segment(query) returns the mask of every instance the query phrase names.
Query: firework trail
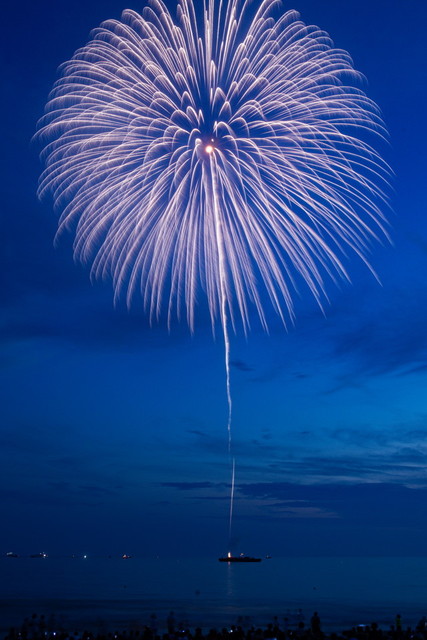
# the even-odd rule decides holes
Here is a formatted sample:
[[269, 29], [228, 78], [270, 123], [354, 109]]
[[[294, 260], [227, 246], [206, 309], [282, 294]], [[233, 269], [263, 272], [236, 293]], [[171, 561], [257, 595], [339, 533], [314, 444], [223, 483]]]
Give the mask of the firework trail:
[[184, 313], [193, 331], [199, 295], [205, 294], [213, 328], [219, 321], [225, 343], [229, 446], [231, 451], [230, 330], [249, 329], [252, 315], [267, 329], [267, 309], [272, 307], [284, 323], [293, 317], [293, 295], [303, 283], [321, 305], [326, 298], [324, 280], [348, 278], [344, 263], [352, 253], [366, 262], [372, 242], [387, 236], [382, 210], [387, 199], [388, 168], [377, 149], [386, 133], [378, 108], [359, 87], [360, 79], [347, 52], [335, 49], [328, 35], [315, 26], [306, 26], [295, 11], [283, 12], [278, 0], [263, 0], [257, 7], [249, 0], [204, 0], [199, 16], [192, 0], [179, 0], [175, 22], [161, 0], [150, 0], [142, 15], [126, 9], [120, 20], [109, 20], [93, 31], [92, 40], [63, 65], [37, 132], [44, 145], [40, 197], [50, 192], [60, 213], [59, 233], [67, 228], [75, 233], [74, 252], [77, 259], [90, 265], [93, 278], [112, 278], [116, 299], [124, 295], [129, 305], [139, 296], [152, 320], [166, 314], [169, 323]]
[[232, 531], [233, 509], [234, 502], [235, 484], [235, 460], [233, 456], [232, 460], [231, 473], [231, 487], [230, 498], [229, 521], [229, 550], [231, 550], [232, 542]]

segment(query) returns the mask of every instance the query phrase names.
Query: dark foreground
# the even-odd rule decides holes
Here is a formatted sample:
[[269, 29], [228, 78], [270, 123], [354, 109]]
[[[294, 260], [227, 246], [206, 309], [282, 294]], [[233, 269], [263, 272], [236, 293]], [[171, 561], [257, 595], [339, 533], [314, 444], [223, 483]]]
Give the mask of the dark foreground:
[[322, 632], [320, 619], [315, 611], [308, 626], [301, 622], [294, 628], [288, 628], [286, 624], [272, 623], [263, 628], [252, 627], [246, 630], [237, 625], [229, 628], [215, 629], [204, 631], [199, 627], [194, 630], [175, 628], [175, 621], [172, 611], [167, 622], [168, 629], [167, 633], [159, 633], [155, 626], [145, 626], [141, 629], [133, 628], [113, 632], [101, 629], [97, 632], [83, 630], [62, 628], [54, 616], [47, 618], [43, 615], [39, 616], [35, 614], [30, 618], [26, 618], [21, 626], [10, 629], [4, 640], [427, 640], [427, 619], [424, 615], [413, 630], [411, 627], [403, 627], [401, 616], [397, 614], [395, 624], [386, 629], [380, 628], [378, 624], [374, 622], [369, 625], [361, 625], [340, 632], [328, 633]]

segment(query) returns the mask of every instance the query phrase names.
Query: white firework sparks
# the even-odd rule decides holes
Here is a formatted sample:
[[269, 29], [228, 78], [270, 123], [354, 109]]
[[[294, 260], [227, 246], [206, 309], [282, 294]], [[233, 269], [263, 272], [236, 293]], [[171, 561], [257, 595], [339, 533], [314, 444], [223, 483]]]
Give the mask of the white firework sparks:
[[125, 291], [129, 305], [136, 295], [141, 296], [151, 319], [166, 312], [169, 318], [185, 309], [189, 326], [193, 329], [199, 292], [205, 292], [213, 325], [219, 317], [225, 338], [228, 363], [228, 322], [240, 321], [246, 332], [254, 309], [266, 328], [268, 300], [284, 321], [293, 315], [292, 297], [301, 277], [320, 304], [324, 291], [324, 277], [347, 277], [342, 258], [349, 249], [366, 261], [372, 240], [385, 235], [383, 210], [388, 171], [375, 146], [386, 134], [377, 106], [356, 86], [360, 79], [347, 52], [335, 49], [327, 34], [316, 27], [303, 24], [294, 10], [281, 14], [276, 0], [264, 0], [249, 20], [249, 0], [205, 0], [200, 17], [191, 0], [179, 0], [176, 23], [161, 0], [151, 0], [142, 15], [126, 9], [120, 21], [110, 19], [94, 31], [92, 40], [62, 66], [62, 76], [55, 85], [38, 136], [46, 143], [42, 156], [46, 165], [38, 193], [51, 192], [61, 214], [59, 231], [67, 227], [75, 231], [75, 258], [92, 265], [93, 277], [112, 277], [117, 298]]

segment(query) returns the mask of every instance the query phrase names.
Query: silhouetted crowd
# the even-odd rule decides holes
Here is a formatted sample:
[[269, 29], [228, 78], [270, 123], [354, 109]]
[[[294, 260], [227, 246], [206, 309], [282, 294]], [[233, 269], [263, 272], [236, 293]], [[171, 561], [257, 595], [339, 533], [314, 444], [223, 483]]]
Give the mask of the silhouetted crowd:
[[163, 633], [158, 631], [154, 613], [149, 625], [139, 628], [111, 632], [106, 630], [90, 631], [65, 630], [64, 625], [58, 622], [54, 616], [47, 618], [43, 615], [34, 614], [19, 626], [10, 629], [4, 640], [427, 640], [427, 617], [422, 617], [415, 628], [408, 627], [404, 628], [400, 614], [396, 616], [394, 624], [387, 629], [380, 628], [378, 624], [360, 625], [341, 632], [326, 633], [322, 631], [322, 623], [316, 611], [307, 626], [302, 620], [290, 628], [285, 617], [281, 625], [277, 620], [263, 628], [252, 627], [246, 628], [237, 624], [228, 628], [214, 629], [205, 632], [200, 628], [192, 630], [176, 625], [172, 611], [167, 620], [167, 631]]

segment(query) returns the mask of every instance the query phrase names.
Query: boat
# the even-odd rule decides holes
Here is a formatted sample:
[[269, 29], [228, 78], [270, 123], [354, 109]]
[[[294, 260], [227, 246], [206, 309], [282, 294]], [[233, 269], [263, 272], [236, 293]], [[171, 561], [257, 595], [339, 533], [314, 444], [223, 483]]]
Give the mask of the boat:
[[250, 556], [248, 556], [242, 553], [237, 556], [233, 556], [230, 551], [225, 557], [220, 557], [218, 560], [221, 562], [225, 562], [229, 563], [234, 562], [240, 563], [257, 562], [261, 562], [261, 558], [257, 558]]

